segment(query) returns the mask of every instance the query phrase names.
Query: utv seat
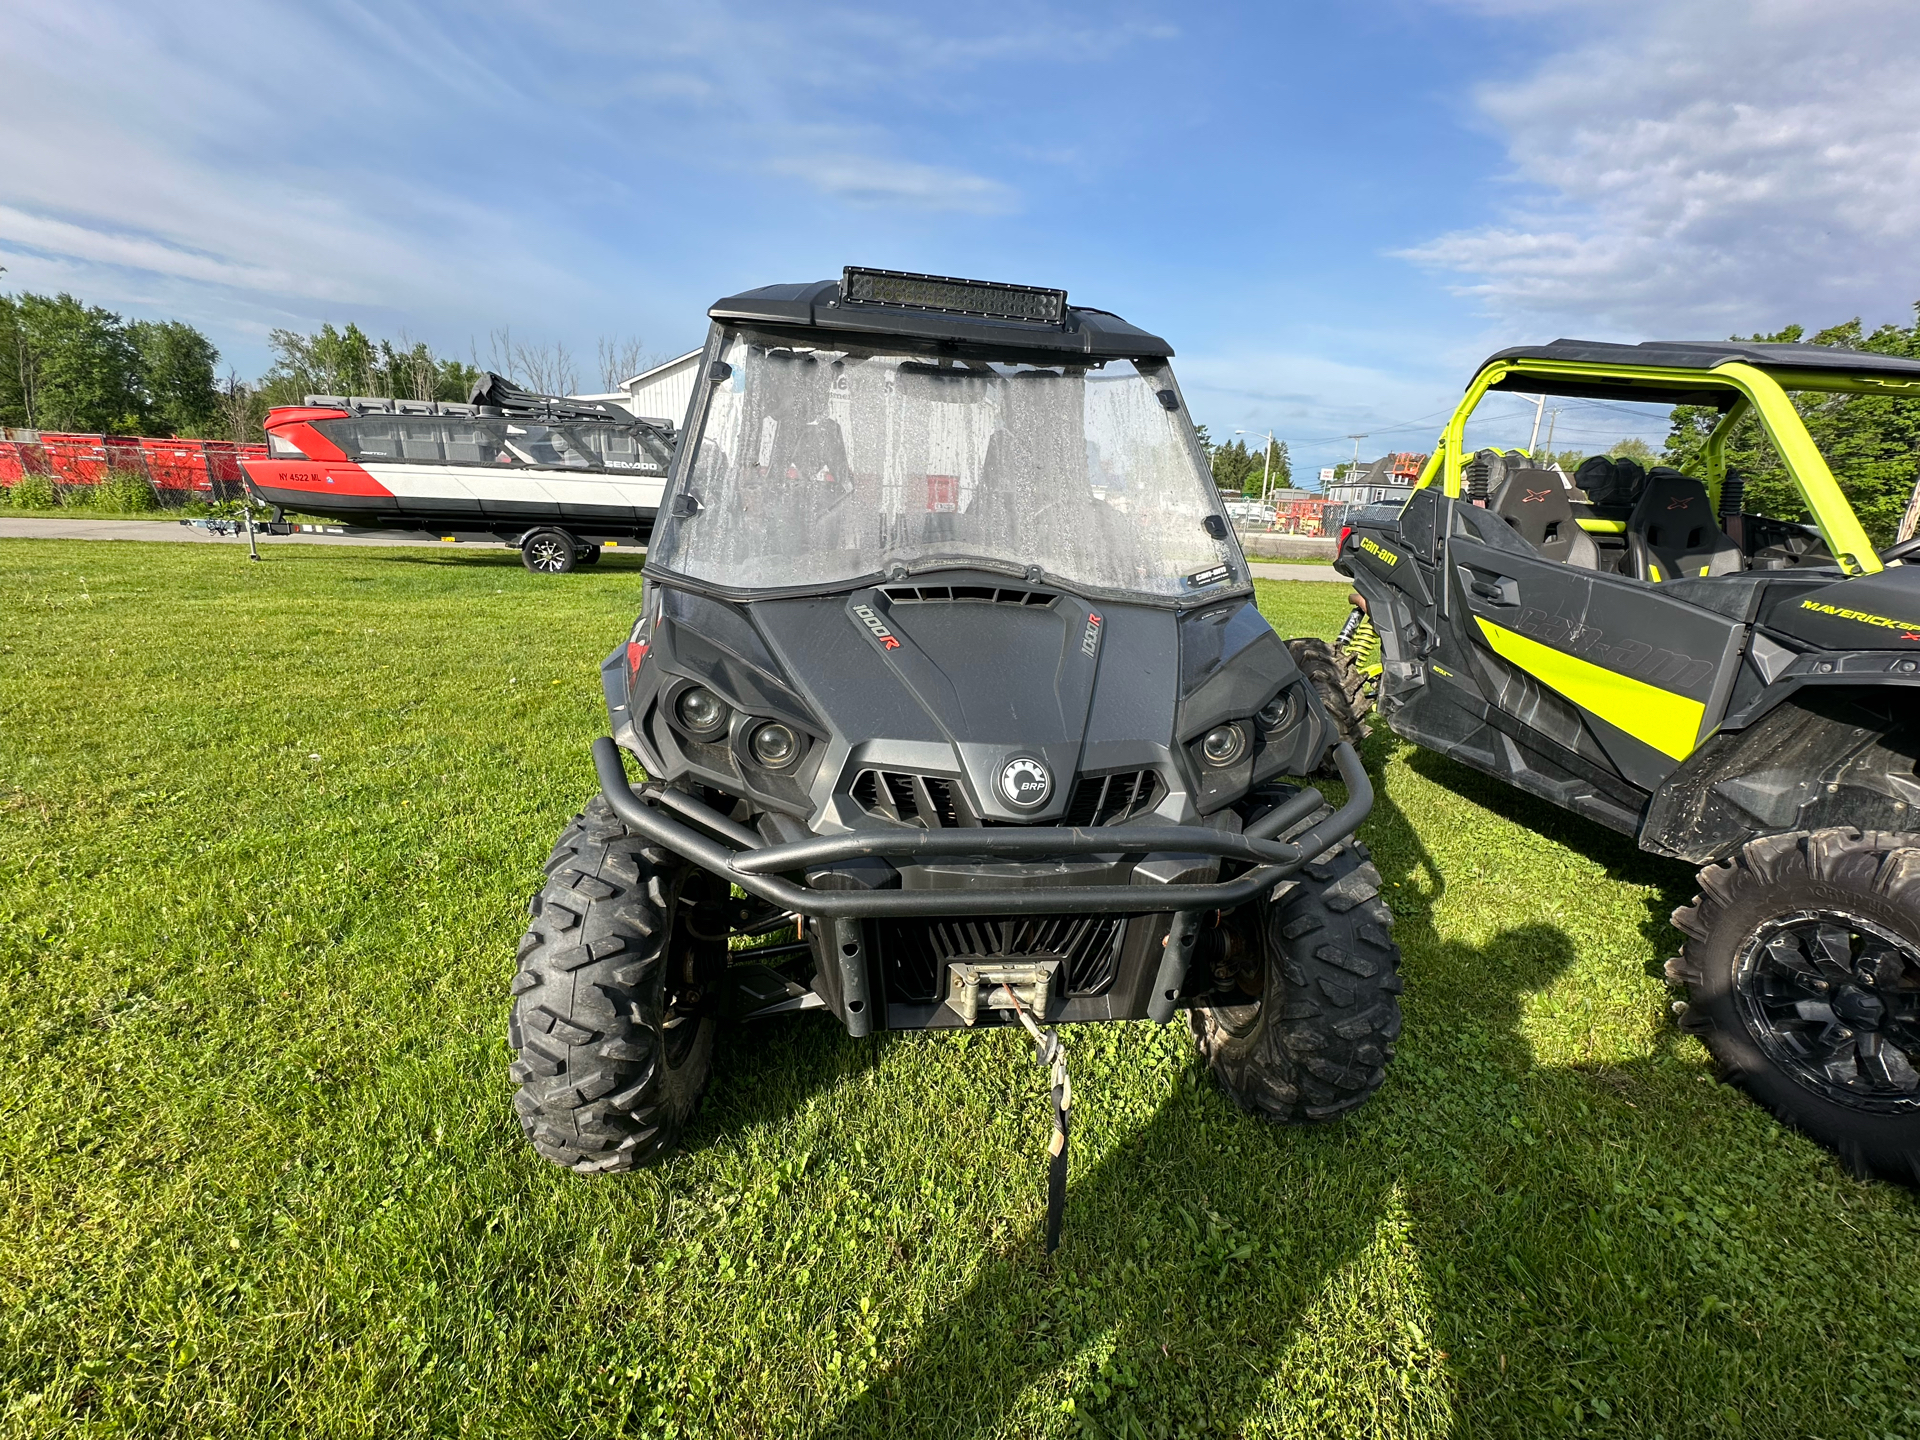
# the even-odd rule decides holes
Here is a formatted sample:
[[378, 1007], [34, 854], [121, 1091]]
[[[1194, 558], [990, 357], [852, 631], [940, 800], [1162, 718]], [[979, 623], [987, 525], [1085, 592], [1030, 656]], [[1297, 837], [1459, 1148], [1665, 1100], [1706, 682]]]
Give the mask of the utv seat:
[[1489, 507], [1545, 558], [1586, 569], [1599, 569], [1600, 557], [1596, 544], [1579, 526], [1573, 514], [1568, 492], [1559, 474], [1552, 470], [1510, 468], [1490, 498]]
[[1741, 549], [1721, 531], [1703, 483], [1664, 466], [1651, 470], [1627, 523], [1626, 573], [1635, 578], [1657, 582], [1671, 579], [1737, 573], [1744, 567]]

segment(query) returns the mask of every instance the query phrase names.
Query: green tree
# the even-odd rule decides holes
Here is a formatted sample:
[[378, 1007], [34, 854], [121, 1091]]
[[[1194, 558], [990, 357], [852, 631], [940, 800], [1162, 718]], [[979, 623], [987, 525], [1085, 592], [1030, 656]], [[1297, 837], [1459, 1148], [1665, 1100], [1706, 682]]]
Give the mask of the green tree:
[[1214, 447], [1210, 455], [1215, 486], [1222, 494], [1243, 492], [1251, 476], [1257, 488], [1260, 460], [1259, 452], [1251, 452], [1243, 440], [1237, 440]]
[[1290, 488], [1292, 484], [1292, 476], [1290, 454], [1287, 441], [1274, 441], [1271, 447], [1269, 483], [1272, 489]]
[[194, 327], [179, 321], [135, 322], [126, 328], [139, 359], [143, 429], [171, 435], [210, 438], [223, 433], [215, 374], [219, 353], [211, 341]]
[[454, 359], [439, 357], [423, 342], [374, 340], [353, 323], [338, 331], [330, 322], [314, 335], [275, 329], [268, 340], [274, 363], [258, 385], [258, 392], [269, 405], [300, 404], [308, 394], [357, 395], [390, 398], [465, 402], [480, 374], [477, 368]]
[[[1920, 470], [1920, 400], [1878, 396], [1795, 392], [1791, 399], [1874, 545], [1891, 544]], [[1757, 419], [1749, 414], [1729, 431], [1726, 448], [1727, 465], [1746, 480], [1745, 506], [1749, 511], [1802, 522], [1811, 518], [1781, 460]], [[1914, 325], [1884, 324], [1869, 332], [1858, 317], [1813, 334], [1811, 342], [1920, 359], [1920, 306], [1916, 304]], [[1711, 407], [1675, 407], [1664, 461], [1691, 474], [1704, 475], [1704, 443], [1720, 417]], [[1762, 342], [1795, 342], [1804, 338], [1804, 327], [1792, 326], [1774, 334], [1739, 337]]]
[[63, 293], [53, 297], [25, 293], [0, 299], [0, 348], [8, 352], [0, 385], [0, 412], [6, 424], [60, 431], [138, 433], [142, 410], [139, 355], [118, 316]]
[[218, 424], [214, 371], [219, 354], [209, 339], [192, 326], [179, 321], [126, 323], [117, 315], [63, 293], [52, 297], [27, 293], [0, 297], [0, 424], [80, 432], [202, 434]]
[[1603, 452], [1614, 459], [1632, 459], [1645, 468], [1662, 463], [1661, 457], [1646, 440], [1636, 437], [1625, 437]]

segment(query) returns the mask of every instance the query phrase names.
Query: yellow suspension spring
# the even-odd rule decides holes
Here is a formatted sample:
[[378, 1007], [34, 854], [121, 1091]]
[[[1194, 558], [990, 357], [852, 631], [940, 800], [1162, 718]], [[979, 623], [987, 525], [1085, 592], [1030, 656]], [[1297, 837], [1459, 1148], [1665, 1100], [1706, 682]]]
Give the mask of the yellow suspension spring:
[[1368, 614], [1356, 606], [1344, 626], [1336, 643], [1336, 649], [1343, 650], [1352, 655], [1357, 666], [1370, 678], [1377, 678], [1382, 672], [1380, 637]]

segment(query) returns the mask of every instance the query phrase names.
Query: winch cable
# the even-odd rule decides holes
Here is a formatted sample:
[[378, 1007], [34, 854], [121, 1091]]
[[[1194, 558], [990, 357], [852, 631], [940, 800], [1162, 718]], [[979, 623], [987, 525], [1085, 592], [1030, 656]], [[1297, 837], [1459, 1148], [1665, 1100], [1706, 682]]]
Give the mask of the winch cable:
[[1056, 1031], [1050, 1028], [1043, 1031], [1028, 1012], [1013, 987], [1007, 986], [1016, 1015], [1035, 1043], [1036, 1062], [1049, 1070], [1049, 1082], [1053, 1113], [1053, 1128], [1049, 1151], [1045, 1252], [1050, 1255], [1058, 1248], [1063, 1224], [1068, 1174], [1068, 1152], [1072, 1093], [1062, 1045]]

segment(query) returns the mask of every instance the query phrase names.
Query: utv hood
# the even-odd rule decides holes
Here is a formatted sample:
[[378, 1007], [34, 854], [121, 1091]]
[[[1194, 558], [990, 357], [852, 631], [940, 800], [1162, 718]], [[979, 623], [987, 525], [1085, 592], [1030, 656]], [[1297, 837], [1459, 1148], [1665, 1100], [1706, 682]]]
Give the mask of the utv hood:
[[[1029, 823], [1055, 821], [1065, 812], [1076, 772], [1109, 764], [1161, 762], [1172, 742], [1178, 679], [1177, 617], [1169, 612], [1130, 606], [1096, 606], [1072, 595], [1011, 587], [886, 587], [823, 599], [764, 602], [752, 606], [754, 622], [820, 719], [845, 741], [850, 762], [880, 769], [937, 773], [960, 771], [973, 811], [982, 818]], [[1017, 807], [1001, 789], [1001, 771], [1022, 757], [1040, 760], [1053, 781], [1043, 804]]]
[[[950, 584], [887, 584], [840, 595], [761, 600], [738, 606], [670, 590], [664, 594], [654, 652], [675, 675], [710, 686], [735, 706], [800, 722], [818, 739], [806, 770], [807, 811], [817, 812], [864, 770], [956, 780], [972, 814], [990, 823], [1060, 823], [1068, 812], [1079, 777], [1153, 771], [1208, 814], [1269, 773], [1302, 773], [1317, 761], [1328, 734], [1286, 647], [1246, 596], [1194, 611], [1100, 601], [1008, 581]], [[1198, 762], [1196, 738], [1223, 722], [1244, 725], [1249, 743], [1234, 764], [1216, 768]], [[1291, 684], [1303, 692], [1272, 726], [1252, 717]], [[1008, 772], [1039, 765], [1048, 793], [1036, 799]], [[654, 713], [636, 691], [635, 719]], [[724, 783], [752, 779], [738, 769]], [[751, 787], [771, 800], [780, 792]], [[653, 685], [676, 683], [663, 673]]]

